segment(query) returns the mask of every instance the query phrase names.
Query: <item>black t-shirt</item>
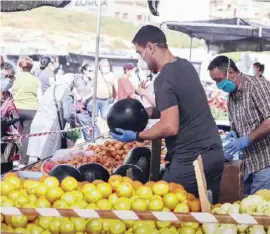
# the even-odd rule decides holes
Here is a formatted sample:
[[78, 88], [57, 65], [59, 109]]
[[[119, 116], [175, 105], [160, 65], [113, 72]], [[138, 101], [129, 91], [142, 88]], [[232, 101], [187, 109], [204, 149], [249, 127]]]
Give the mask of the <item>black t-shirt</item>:
[[161, 112], [173, 106], [178, 105], [179, 111], [179, 131], [176, 136], [168, 137], [166, 138], [167, 156], [166, 155], [168, 161], [176, 161], [180, 163], [187, 162], [192, 162], [200, 154], [214, 147], [221, 147], [221, 141], [216, 124], [210, 110], [207, 100], [206, 94], [202, 86], [198, 75], [195, 69], [191, 63], [184, 59], [177, 58], [176, 61], [165, 65], [158, 76], [155, 80], [154, 85], [155, 95], [157, 108]]

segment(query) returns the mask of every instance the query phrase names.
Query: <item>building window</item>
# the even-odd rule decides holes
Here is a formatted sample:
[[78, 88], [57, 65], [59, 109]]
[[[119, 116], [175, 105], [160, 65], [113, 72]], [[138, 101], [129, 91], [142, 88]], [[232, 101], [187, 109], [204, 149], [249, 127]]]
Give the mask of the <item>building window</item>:
[[128, 19], [128, 13], [123, 13], [122, 16], [123, 19]]

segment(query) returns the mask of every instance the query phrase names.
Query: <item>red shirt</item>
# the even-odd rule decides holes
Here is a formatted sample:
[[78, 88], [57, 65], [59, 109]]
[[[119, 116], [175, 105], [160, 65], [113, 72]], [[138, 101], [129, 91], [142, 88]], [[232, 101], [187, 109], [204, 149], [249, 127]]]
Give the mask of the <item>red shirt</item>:
[[135, 90], [129, 79], [125, 78], [120, 78], [118, 81], [118, 90], [117, 99], [118, 101], [124, 99], [128, 98], [132, 98], [132, 97], [135, 92]]

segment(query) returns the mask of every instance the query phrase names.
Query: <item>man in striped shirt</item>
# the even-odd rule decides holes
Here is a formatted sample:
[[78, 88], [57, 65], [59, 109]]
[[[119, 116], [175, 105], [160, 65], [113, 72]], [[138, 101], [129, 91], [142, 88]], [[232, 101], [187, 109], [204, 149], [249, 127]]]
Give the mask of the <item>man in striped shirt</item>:
[[270, 189], [270, 82], [265, 79], [256, 79], [240, 72], [233, 61], [225, 56], [218, 56], [210, 63], [208, 68], [211, 78], [216, 81], [217, 87], [225, 92], [229, 93], [228, 102], [228, 106], [229, 118], [232, 130], [228, 135], [238, 138], [225, 147], [225, 159], [230, 160], [232, 159], [235, 153], [242, 151], [243, 153], [245, 164], [245, 177], [244, 179], [245, 195], [252, 194], [261, 189]]

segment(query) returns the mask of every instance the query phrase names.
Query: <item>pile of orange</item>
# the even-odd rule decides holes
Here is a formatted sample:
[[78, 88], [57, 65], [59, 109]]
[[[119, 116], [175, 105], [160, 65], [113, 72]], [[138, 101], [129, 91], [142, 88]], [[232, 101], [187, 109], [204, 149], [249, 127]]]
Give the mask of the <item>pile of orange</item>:
[[[108, 183], [100, 180], [95, 181], [92, 183], [76, 181], [73, 177], [66, 177], [61, 183], [54, 177], [44, 176], [38, 181], [27, 179], [19, 179], [15, 173], [9, 173], [3, 179], [1, 186], [1, 207], [5, 207], [9, 206], [21, 208], [63, 208], [68, 209], [74, 208], [87, 209], [110, 210], [159, 211], [190, 212], [200, 212], [200, 204], [199, 200], [189, 193], [180, 185], [163, 181], [155, 182], [149, 182], [144, 185], [138, 181], [133, 181], [127, 177], [122, 177], [118, 175], [111, 176]], [[2, 231], [25, 231], [21, 233], [41, 233], [46, 234], [53, 233], [79, 233], [83, 229], [82, 233], [144, 233], [135, 230], [142, 230], [141, 224], [134, 227], [135, 220], [131, 226], [130, 222], [112, 221], [108, 224], [105, 220], [98, 221], [70, 218], [54, 218], [30, 216], [9, 216], [5, 217], [1, 216], [2, 227]], [[174, 229], [185, 228], [174, 225], [170, 222], [152, 222], [154, 229], [160, 230], [165, 228], [170, 229]], [[104, 229], [104, 225], [108, 225], [107, 232], [99, 231]], [[132, 231], [127, 232], [130, 228]], [[29, 231], [30, 229], [35, 231]]]

